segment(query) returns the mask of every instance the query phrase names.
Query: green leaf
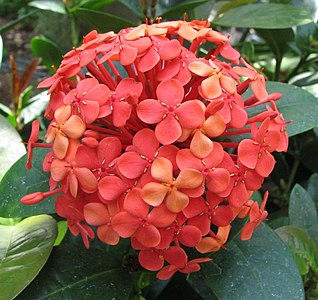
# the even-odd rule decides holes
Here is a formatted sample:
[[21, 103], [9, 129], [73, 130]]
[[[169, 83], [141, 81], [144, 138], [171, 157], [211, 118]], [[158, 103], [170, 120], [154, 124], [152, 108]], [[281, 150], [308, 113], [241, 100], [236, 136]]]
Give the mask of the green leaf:
[[318, 220], [317, 211], [314, 203], [307, 191], [303, 189], [300, 185], [296, 184], [291, 193], [289, 207], [289, 213], [290, 225], [292, 225], [304, 229], [314, 241], [318, 244]]
[[0, 34], [0, 69], [1, 67], [3, 55], [3, 40]]
[[292, 29], [288, 28], [286, 29], [259, 29], [256, 31], [258, 35], [263, 38], [270, 49], [274, 54], [277, 60], [281, 61], [284, 55], [287, 51], [289, 48], [288, 43], [294, 40], [294, 33]]
[[274, 219], [271, 218], [271, 216], [269, 217], [270, 221], [269, 220], [268, 224], [272, 229], [276, 229], [281, 227], [284, 226], [289, 225], [289, 218], [285, 216], [283, 217], [278, 217]]
[[41, 148], [38, 149], [33, 149], [33, 166], [31, 170], [27, 171], [25, 167], [27, 155], [25, 155], [16, 162], [5, 175], [0, 183], [0, 193], [1, 197], [0, 206], [0, 216], [7, 217], [25, 217], [37, 214], [47, 213], [48, 214], [55, 212], [54, 207], [54, 197], [50, 197], [35, 205], [25, 205], [20, 202], [21, 198], [26, 195], [40, 190], [41, 192], [48, 191], [49, 187], [49, 181], [50, 175], [42, 170], [42, 163], [45, 156], [49, 150]]
[[136, 0], [119, 0], [115, 1], [118, 2], [125, 6], [127, 8], [132, 12], [144, 22], [145, 17], [142, 11], [142, 8], [140, 2], [142, 1]]
[[63, 2], [64, 1], [52, 0], [39, 0], [35, 1], [31, 1], [28, 5], [42, 10], [46, 10], [61, 14], [66, 14], [66, 10], [65, 5]]
[[47, 93], [47, 91], [44, 91], [32, 97], [29, 101], [29, 105], [26, 106], [28, 107], [23, 108], [20, 114], [21, 119], [22, 119], [24, 124], [26, 124], [32, 121], [42, 114], [47, 106], [50, 97]]
[[51, 40], [44, 37], [42, 37], [36, 36], [32, 38], [31, 43], [31, 48], [33, 55], [39, 58], [41, 58], [41, 64], [45, 65], [50, 71], [52, 69], [52, 65], [56, 67], [58, 67], [60, 64], [62, 57], [62, 53], [60, 49], [56, 43]]
[[216, 16], [220, 16], [219, 15], [224, 13], [229, 10], [237, 7], [251, 3], [254, 3], [258, 0], [234, 0], [230, 1], [223, 1], [226, 3], [218, 9]]
[[318, 173], [315, 173], [310, 177], [308, 182], [307, 191], [311, 197], [315, 205], [318, 212]]
[[128, 272], [123, 271], [120, 260], [106, 252], [102, 250], [92, 248], [88, 249], [81, 248], [71, 244], [61, 245], [53, 250], [51, 255], [47, 263], [38, 276], [20, 296], [16, 300], [31, 300], [35, 299], [40, 300], [47, 299], [51, 300], [70, 299], [102, 299], [109, 300], [113, 299], [120, 300], [129, 300], [132, 287], [132, 281]]
[[64, 221], [60, 221], [57, 223], [58, 233], [56, 239], [54, 243], [54, 246], [59, 246], [63, 240], [67, 232], [68, 228], [67, 221], [62, 220]]
[[316, 48], [314, 44], [315, 44], [316, 41], [316, 45], [317, 47], [318, 33], [318, 24], [313, 22], [311, 22], [311, 23], [296, 27], [296, 45], [303, 51], [308, 53], [309, 54]]
[[201, 265], [203, 271], [192, 274], [189, 279], [191, 285], [200, 295], [204, 299], [212, 299], [211, 294], [217, 296], [217, 299], [235, 300], [238, 299], [295, 299], [299, 300], [304, 299], [304, 292], [302, 280], [299, 274], [292, 255], [284, 244], [274, 231], [263, 223], [254, 233], [252, 238], [248, 241], [242, 241], [237, 237], [226, 245], [226, 249], [211, 255], [213, 261]]
[[34, 278], [39, 272], [47, 260], [50, 253], [53, 247], [54, 241], [56, 237], [56, 223], [54, 219], [47, 215], [40, 215], [27, 218], [17, 224], [8, 226], [4, 225], [0, 225], [0, 279], [1, 299], [12, 299], [22, 291]]
[[[283, 114], [286, 121], [292, 120], [291, 124], [287, 124], [287, 129], [289, 136], [293, 136], [300, 133], [310, 130], [314, 127], [318, 126], [318, 99], [310, 93], [303, 89], [295, 86], [283, 83], [277, 82], [267, 82], [267, 89], [269, 93], [278, 92], [282, 94], [282, 98], [276, 102], [276, 104], [280, 112]], [[255, 107], [247, 110], [250, 116], [254, 115], [264, 110], [264, 105], [259, 107]], [[245, 95], [248, 96], [248, 93]]]
[[178, 0], [171, 1], [167, 1], [159, 0], [158, 3], [157, 7], [156, 16], [165, 18], [165, 19], [174, 17], [179, 17], [183, 16], [183, 14], [188, 12], [192, 9], [205, 3], [209, 1], [207, 0], [197, 0], [177, 1]]
[[23, 22], [25, 20], [36, 13], [37, 13], [37, 10], [32, 10], [32, 11], [15, 19], [5, 25], [1, 27], [0, 28], [0, 34], [2, 34], [14, 27], [16, 25]]
[[114, 2], [114, 0], [81, 0], [79, 4], [77, 5], [72, 7], [71, 10], [73, 12], [75, 12], [78, 8], [82, 7], [83, 8], [93, 9], [94, 10], [102, 8]]
[[135, 24], [130, 21], [110, 14], [82, 8], [81, 8], [77, 10], [75, 14], [79, 17], [85, 22], [89, 24], [99, 31], [105, 32], [109, 31], [113, 31], [117, 32], [122, 29], [131, 26], [135, 26]]
[[310, 72], [305, 72], [297, 75], [292, 78], [289, 82], [290, 83], [297, 86], [305, 86], [312, 85], [318, 83], [318, 74], [317, 72], [309, 71]]
[[292, 226], [286, 226], [276, 229], [275, 231], [285, 243], [293, 255], [296, 263], [301, 274], [301, 275], [305, 275], [309, 272], [310, 268], [316, 273], [318, 270], [318, 248], [313, 240], [309, 236], [305, 231], [300, 228]]
[[313, 173], [318, 172], [318, 162], [317, 158], [318, 146], [318, 139], [314, 138], [316, 139], [311, 139], [305, 140], [302, 146], [301, 147], [300, 156], [301, 164], [306, 167], [306, 169], [311, 171]]
[[234, 8], [225, 12], [213, 20], [213, 24], [229, 27], [254, 28], [268, 29], [281, 28], [288, 28], [308, 23], [312, 21], [310, 13], [306, 10], [289, 5], [272, 3], [258, 3], [256, 4], [250, 4]]
[[4, 175], [17, 160], [26, 153], [25, 148], [21, 141], [21, 137], [20, 136], [12, 125], [1, 115], [0, 116], [0, 173], [0, 182]]

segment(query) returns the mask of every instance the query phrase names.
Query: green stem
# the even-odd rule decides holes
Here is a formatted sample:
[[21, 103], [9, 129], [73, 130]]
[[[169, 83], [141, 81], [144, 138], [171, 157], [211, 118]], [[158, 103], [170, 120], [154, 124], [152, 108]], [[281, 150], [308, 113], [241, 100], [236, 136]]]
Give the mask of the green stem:
[[293, 183], [299, 166], [301, 161], [298, 157], [296, 157], [290, 173], [290, 175], [287, 184], [285, 188], [285, 195], [288, 196], [291, 190], [292, 186]]
[[79, 27], [78, 22], [76, 17], [73, 13], [69, 13], [69, 17], [71, 22], [71, 36], [72, 44], [75, 48], [78, 44], [79, 38]]
[[274, 77], [274, 81], [279, 81], [280, 71], [282, 59], [282, 57], [276, 57], [275, 72]]

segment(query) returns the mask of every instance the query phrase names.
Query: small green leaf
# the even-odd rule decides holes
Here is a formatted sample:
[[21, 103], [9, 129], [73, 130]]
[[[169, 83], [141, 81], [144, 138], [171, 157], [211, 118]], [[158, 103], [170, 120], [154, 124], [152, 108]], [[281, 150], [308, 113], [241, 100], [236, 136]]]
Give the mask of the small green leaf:
[[54, 219], [47, 215], [40, 215], [27, 218], [15, 225], [0, 225], [0, 279], [1, 299], [12, 299], [22, 291], [34, 278], [39, 272], [45, 263], [53, 247], [54, 241], [56, 237], [56, 223]]
[[68, 228], [67, 221], [60, 221], [57, 223], [58, 233], [56, 239], [54, 243], [54, 246], [59, 246], [63, 240], [67, 232]]
[[21, 198], [26, 195], [38, 191], [48, 191], [49, 187], [49, 181], [50, 175], [42, 170], [42, 163], [45, 156], [49, 150], [41, 148], [43, 149], [33, 149], [33, 166], [31, 170], [27, 171], [25, 167], [27, 155], [25, 155], [16, 162], [5, 175], [0, 183], [0, 193], [1, 197], [0, 206], [0, 215], [4, 217], [25, 217], [37, 214], [47, 213], [47, 214], [55, 212], [54, 207], [54, 197], [47, 198], [38, 204], [34, 205], [25, 205], [20, 202]]
[[44, 37], [42, 37], [36, 36], [32, 38], [31, 43], [31, 48], [33, 55], [39, 58], [41, 58], [41, 63], [46, 66], [49, 70], [52, 70], [52, 66], [58, 67], [60, 64], [62, 57], [62, 53], [60, 49], [56, 43], [51, 40]]
[[63, 1], [53, 0], [38, 0], [36, 1], [31, 1], [28, 5], [42, 10], [46, 10], [61, 14], [66, 14], [65, 3], [64, 5]]
[[17, 160], [26, 153], [25, 147], [22, 143], [20, 136], [12, 125], [1, 115], [0, 116], [0, 173], [0, 182], [4, 175]]
[[[318, 99], [310, 93], [303, 89], [295, 86], [283, 83], [277, 82], [267, 82], [267, 89], [269, 93], [278, 92], [282, 94], [282, 98], [276, 102], [276, 104], [279, 110], [283, 115], [286, 121], [293, 121], [287, 125], [287, 129], [289, 136], [293, 136], [300, 133], [310, 130], [314, 127], [318, 126]], [[255, 107], [247, 110], [250, 116], [254, 115], [264, 110], [264, 105], [259, 107]], [[247, 92], [244, 96], [248, 96]]]
[[290, 225], [292, 225], [304, 229], [313, 240], [318, 244], [318, 220], [317, 211], [314, 202], [310, 196], [300, 185], [296, 184], [291, 193], [289, 207], [289, 211]]
[[227, 27], [256, 28], [266, 29], [283, 28], [288, 28], [308, 23], [312, 21], [311, 15], [308, 11], [291, 5], [271, 3], [257, 3], [237, 7], [227, 11], [213, 20], [214, 24]]
[[[24, 290], [17, 300], [31, 300], [35, 299], [40, 300], [49, 299], [49, 300], [72, 299], [104, 299], [109, 300], [113, 299], [120, 300], [129, 300], [132, 287], [132, 281], [128, 272], [123, 271], [120, 260], [106, 252], [102, 250], [90, 248], [90, 249], [81, 248], [71, 244], [66, 244], [54, 248], [50, 257], [47, 263], [35, 280]], [[122, 253], [117, 253], [117, 255], [122, 255]]]
[[296, 44], [301, 50], [305, 52], [310, 53], [316, 48], [314, 44], [316, 41], [316, 45], [317, 47], [318, 35], [318, 24], [313, 22], [311, 22], [311, 23], [296, 27]]
[[275, 230], [275, 231], [285, 243], [293, 255], [296, 263], [302, 276], [305, 275], [309, 272], [310, 268], [316, 273], [318, 270], [318, 248], [313, 240], [309, 236], [305, 231], [300, 228], [292, 226], [284, 226]]
[[233, 300], [242, 299], [295, 299], [299, 300], [304, 299], [304, 292], [302, 280], [299, 274], [292, 255], [285, 245], [272, 229], [263, 223], [254, 233], [252, 238], [248, 241], [242, 241], [237, 237], [226, 245], [226, 249], [211, 255], [212, 261], [201, 265], [203, 271], [191, 274], [189, 280], [191, 285], [200, 295], [204, 299], [214, 299], [213, 294], [219, 299]]
[[77, 9], [75, 14], [79, 17], [85, 22], [91, 25], [98, 30], [103, 32], [112, 31], [118, 32], [120, 30], [127, 27], [131, 26], [135, 26], [135, 24], [128, 20], [107, 13], [81, 8]]
[[318, 212], [318, 173], [315, 173], [310, 177], [308, 182], [307, 191], [311, 197], [315, 205]]

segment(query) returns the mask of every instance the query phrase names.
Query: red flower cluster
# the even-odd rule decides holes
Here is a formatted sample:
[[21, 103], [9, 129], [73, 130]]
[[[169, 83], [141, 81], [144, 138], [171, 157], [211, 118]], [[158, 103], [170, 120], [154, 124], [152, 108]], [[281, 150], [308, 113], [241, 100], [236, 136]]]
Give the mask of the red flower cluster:
[[[278, 93], [267, 95], [264, 76], [243, 60], [238, 52], [231, 47], [227, 37], [211, 29], [207, 21], [173, 21], [124, 29], [117, 34], [110, 32], [100, 35], [94, 30], [84, 37], [82, 45], [66, 54], [55, 75], [41, 83], [39, 87], [49, 87], [51, 99], [44, 115], [51, 121], [46, 136], [47, 144], [37, 143], [39, 127], [35, 121], [28, 145], [28, 168], [31, 168], [32, 147], [52, 147], [51, 152], [44, 158], [43, 169], [51, 174], [50, 191], [43, 193], [39, 192], [23, 197], [21, 201], [26, 204], [34, 204], [49, 196], [57, 194], [55, 207], [58, 214], [67, 219], [70, 231], [75, 235], [81, 234], [86, 248], [95, 234], [91, 226], [97, 226], [96, 234], [101, 241], [110, 245], [116, 245], [121, 238], [131, 238], [132, 247], [139, 251], [139, 262], [146, 269], [157, 272], [158, 279], [167, 279], [177, 272], [190, 273], [200, 269], [199, 263], [210, 260], [206, 258], [189, 260], [183, 247], [195, 247], [200, 254], [218, 251], [226, 243], [233, 219], [249, 217], [240, 237], [249, 240], [253, 231], [267, 215], [265, 208], [267, 193], [261, 205], [250, 199], [252, 193], [260, 188], [264, 180], [273, 170], [275, 163], [272, 151], [287, 151], [288, 139], [284, 121], [274, 102], [281, 97]], [[248, 117], [247, 108], [268, 103], [264, 112]], [[211, 50], [203, 57], [198, 57], [200, 46], [209, 42]], [[241, 95], [251, 86], [252, 96], [244, 100]], [[230, 142], [227, 137], [235, 135], [240, 142]], [[250, 133], [250, 138], [242, 138], [242, 133]]]

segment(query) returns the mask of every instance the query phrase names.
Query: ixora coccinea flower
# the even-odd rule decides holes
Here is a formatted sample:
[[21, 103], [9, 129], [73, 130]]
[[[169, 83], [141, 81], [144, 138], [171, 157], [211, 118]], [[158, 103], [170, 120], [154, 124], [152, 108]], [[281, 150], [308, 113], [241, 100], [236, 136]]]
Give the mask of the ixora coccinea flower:
[[[242, 240], [251, 239], [254, 230], [267, 216], [265, 205], [268, 193], [260, 205], [251, 199], [253, 192], [261, 188], [265, 177], [269, 176], [275, 165], [273, 151], [286, 151], [288, 146], [286, 124], [275, 103], [280, 97], [280, 93], [268, 94], [264, 76], [241, 58], [240, 53], [230, 46], [229, 37], [213, 30], [208, 21], [171, 21], [152, 24], [143, 24], [135, 28], [126, 28], [118, 32], [99, 33], [92, 31], [83, 38], [83, 44], [65, 55], [55, 74], [41, 83], [38, 87], [49, 88], [50, 100], [44, 116], [50, 121], [45, 143], [38, 142], [39, 124], [34, 121], [28, 147], [27, 169], [32, 167], [32, 148], [37, 147], [52, 148], [44, 159], [43, 168], [51, 177], [47, 192], [38, 192], [25, 196], [20, 200], [25, 204], [36, 204], [49, 196], [56, 195], [56, 212], [67, 221], [71, 232], [75, 235], [81, 235], [85, 245], [89, 248], [89, 239], [95, 236], [107, 245], [115, 245], [123, 238], [129, 238], [142, 268], [157, 272], [158, 279], [168, 279], [176, 272], [190, 273], [200, 270], [200, 264], [209, 261], [210, 257], [188, 257], [187, 248], [195, 248], [199, 254], [207, 255], [226, 247], [235, 218], [248, 218], [241, 234]], [[200, 47], [209, 42], [211, 50], [203, 57], [199, 57]], [[261, 106], [264, 111], [250, 116], [247, 108]], [[252, 95], [246, 99], [244, 91], [251, 89]]]

